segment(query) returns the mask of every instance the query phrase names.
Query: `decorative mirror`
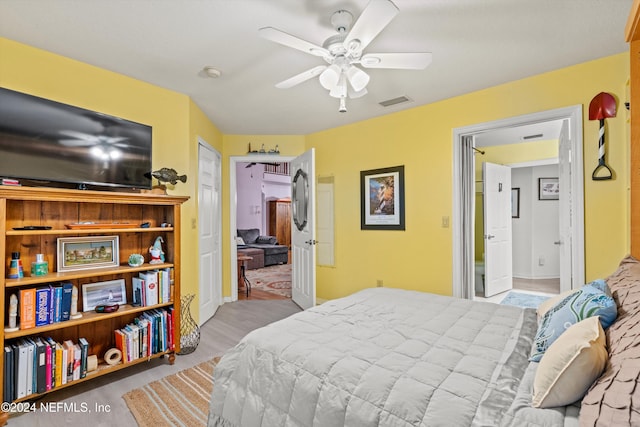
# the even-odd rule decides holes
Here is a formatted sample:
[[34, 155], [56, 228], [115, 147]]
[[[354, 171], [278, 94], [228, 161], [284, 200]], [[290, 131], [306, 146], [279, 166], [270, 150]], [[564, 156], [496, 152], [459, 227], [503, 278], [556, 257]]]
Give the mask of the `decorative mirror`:
[[292, 215], [294, 223], [299, 231], [303, 230], [307, 223], [308, 204], [309, 200], [308, 187], [308, 177], [306, 173], [300, 169], [298, 169], [292, 181]]

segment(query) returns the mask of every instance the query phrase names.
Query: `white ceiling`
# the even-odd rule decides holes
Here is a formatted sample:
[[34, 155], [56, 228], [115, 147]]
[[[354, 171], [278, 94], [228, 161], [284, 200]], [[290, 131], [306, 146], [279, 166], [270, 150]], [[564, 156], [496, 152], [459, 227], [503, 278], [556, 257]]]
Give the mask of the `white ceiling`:
[[[514, 80], [625, 51], [624, 28], [633, 0], [393, 0], [401, 11], [364, 52], [433, 52], [433, 63], [423, 71], [368, 69], [371, 79], [366, 97], [347, 101], [348, 113], [338, 113], [338, 100], [330, 97], [315, 78], [290, 89], [276, 89], [275, 84], [303, 71], [324, 63], [322, 59], [266, 40], [258, 36], [258, 28], [271, 26], [319, 45], [334, 32], [328, 19], [335, 10], [347, 9], [357, 18], [368, 0], [34, 0], [1, 0], [0, 5], [0, 36], [133, 77], [189, 96], [224, 134], [306, 134], [437, 101]], [[405, 95], [414, 101], [384, 108], [378, 102]], [[204, 78], [201, 71], [205, 65], [214, 66], [223, 72], [219, 79]]]

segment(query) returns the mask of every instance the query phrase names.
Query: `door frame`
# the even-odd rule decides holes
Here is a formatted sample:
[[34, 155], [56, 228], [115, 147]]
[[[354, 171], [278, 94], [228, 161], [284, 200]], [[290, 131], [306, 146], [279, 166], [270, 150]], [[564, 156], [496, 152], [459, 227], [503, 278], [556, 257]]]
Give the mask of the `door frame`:
[[274, 160], [282, 162], [291, 162], [296, 156], [277, 156], [266, 154], [255, 154], [257, 155], [233, 156], [229, 156], [229, 238], [230, 262], [231, 296], [224, 298], [225, 302], [230, 302], [237, 301], [238, 297], [237, 281], [238, 277], [237, 260], [237, 244], [235, 238], [237, 226], [237, 167], [238, 163], [253, 162], [274, 162]]
[[[218, 169], [214, 171], [214, 175], [219, 182], [220, 196], [222, 192], [222, 157], [221, 153], [203, 139], [197, 136], [198, 146], [198, 184], [197, 188], [198, 206], [198, 259], [200, 259], [200, 224], [205, 220], [201, 217], [200, 202], [200, 172], [199, 168], [200, 162], [200, 151], [201, 147], [210, 151], [219, 158]], [[217, 244], [218, 260], [219, 265], [222, 266], [222, 209], [222, 197], [217, 207], [219, 220], [218, 224], [213, 225], [217, 227], [220, 238]], [[215, 288], [213, 291], [219, 298], [220, 307], [224, 302], [222, 284], [223, 284], [222, 275], [222, 271], [215, 272], [214, 283]], [[199, 264], [199, 273], [198, 277], [202, 277], [203, 270], [203, 266]], [[199, 315], [199, 323], [201, 326], [204, 322]], [[201, 302], [199, 299], [198, 304], [199, 314], [201, 307]]]
[[[557, 120], [568, 120], [572, 159], [570, 167], [571, 175], [570, 181], [572, 200], [572, 224], [571, 228], [572, 242], [572, 275], [571, 286], [575, 290], [584, 284], [585, 276], [584, 247], [584, 187], [583, 142], [583, 118], [582, 105], [572, 106], [502, 119], [453, 129], [453, 183], [452, 242], [453, 252], [452, 291], [454, 296], [461, 297], [465, 296], [465, 288], [473, 289], [473, 284], [463, 283], [464, 271], [474, 273], [474, 257], [472, 252], [466, 253], [463, 247], [462, 241], [473, 242], [474, 235], [473, 222], [463, 237], [463, 212], [468, 215], [474, 206], [473, 199], [467, 204], [462, 198], [461, 186], [463, 181], [462, 174], [474, 173], [474, 165], [471, 171], [463, 171], [462, 163], [463, 138], [502, 128], [519, 126]], [[465, 277], [475, 277], [472, 273]]]

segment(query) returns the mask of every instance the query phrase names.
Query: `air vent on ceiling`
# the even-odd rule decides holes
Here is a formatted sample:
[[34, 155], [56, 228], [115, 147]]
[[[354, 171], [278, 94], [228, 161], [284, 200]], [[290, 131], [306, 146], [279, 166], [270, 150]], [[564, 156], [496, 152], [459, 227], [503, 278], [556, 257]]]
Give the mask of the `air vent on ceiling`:
[[524, 140], [534, 139], [543, 137], [543, 136], [542, 132], [541, 134], [536, 134], [524, 136], [521, 138]]
[[380, 102], [379, 103], [382, 107], [387, 107], [398, 104], [412, 101], [411, 99], [406, 96], [401, 96], [395, 98]]

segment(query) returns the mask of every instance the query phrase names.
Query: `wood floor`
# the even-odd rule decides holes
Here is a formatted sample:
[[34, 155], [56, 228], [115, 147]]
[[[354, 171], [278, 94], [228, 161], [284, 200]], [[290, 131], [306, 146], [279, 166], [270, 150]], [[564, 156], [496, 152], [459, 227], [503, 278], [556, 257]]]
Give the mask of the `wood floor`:
[[[112, 426], [125, 427], [137, 425], [122, 397], [124, 393], [148, 383], [223, 354], [250, 331], [286, 317], [301, 310], [291, 300], [286, 299], [263, 301], [252, 300], [227, 303], [220, 307], [215, 316], [201, 327], [201, 339], [198, 348], [189, 355], [177, 356], [174, 365], [169, 365], [166, 359], [155, 359], [146, 364], [136, 365], [84, 383], [46, 395], [41, 402], [56, 402], [59, 412], [47, 413], [40, 411], [36, 401], [36, 412], [12, 416], [9, 420], [8, 427], [43, 427], [84, 426], [101, 427]], [[108, 408], [110, 412], [96, 413], [96, 404]], [[83, 411], [84, 404], [89, 411]]]

